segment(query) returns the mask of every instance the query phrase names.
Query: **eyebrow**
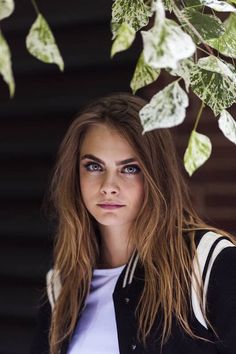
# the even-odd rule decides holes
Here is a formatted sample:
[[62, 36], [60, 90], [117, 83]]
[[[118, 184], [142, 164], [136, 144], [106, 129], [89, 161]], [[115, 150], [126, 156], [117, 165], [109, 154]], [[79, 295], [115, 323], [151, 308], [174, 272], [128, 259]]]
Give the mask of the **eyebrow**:
[[[81, 160], [87, 159], [91, 159], [100, 163], [104, 165], [105, 165], [104, 161], [103, 161], [99, 158], [91, 154], [85, 154], [82, 158], [81, 156]], [[138, 161], [134, 158], [132, 157], [127, 159], [126, 159], [122, 161], [116, 161], [116, 166], [123, 165], [131, 162]]]

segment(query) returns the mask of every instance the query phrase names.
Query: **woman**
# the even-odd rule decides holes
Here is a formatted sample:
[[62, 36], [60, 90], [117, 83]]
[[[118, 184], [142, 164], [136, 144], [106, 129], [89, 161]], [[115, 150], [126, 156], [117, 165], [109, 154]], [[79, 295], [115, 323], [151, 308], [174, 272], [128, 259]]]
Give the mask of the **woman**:
[[102, 98], [88, 105], [72, 123], [61, 145], [52, 183], [52, 195], [58, 219], [58, 226], [54, 251], [54, 265], [47, 275], [47, 286], [48, 298], [44, 303], [40, 312], [37, 335], [32, 346], [31, 354], [76, 354], [126, 354], [130, 353], [197, 354], [236, 354], [236, 253], [235, 240], [227, 233], [210, 227], [201, 220], [192, 206], [187, 188], [179, 169], [169, 129], [158, 129], [143, 134], [138, 112], [146, 103], [142, 98], [124, 93], [119, 93]]

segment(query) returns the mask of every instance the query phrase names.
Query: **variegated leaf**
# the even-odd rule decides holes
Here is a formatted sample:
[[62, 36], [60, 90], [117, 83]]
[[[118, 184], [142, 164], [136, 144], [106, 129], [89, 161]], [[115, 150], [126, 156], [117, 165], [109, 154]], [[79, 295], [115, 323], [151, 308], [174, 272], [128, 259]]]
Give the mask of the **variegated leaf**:
[[193, 60], [189, 59], [186, 59], [179, 61], [176, 69], [167, 69], [167, 70], [171, 75], [175, 76], [179, 76], [183, 78], [187, 92], [189, 92], [190, 78], [190, 74], [192, 69], [195, 64], [194, 64]]
[[[194, 8], [187, 8], [183, 10], [183, 14], [186, 16], [189, 21], [200, 34], [203, 39], [206, 40], [213, 38], [217, 38], [223, 35], [225, 31], [225, 29], [221, 21], [218, 17], [211, 15], [209, 15], [202, 13]], [[198, 42], [198, 38], [196, 38], [197, 43]]]
[[184, 2], [185, 8], [190, 7], [198, 9], [201, 9], [202, 7], [202, 5], [201, 0], [184, 0]]
[[222, 131], [226, 138], [227, 138], [232, 142], [236, 144], [236, 122], [233, 118], [230, 113], [225, 110], [223, 111], [222, 111], [218, 120], [218, 124], [221, 131]]
[[4, 80], [8, 85], [11, 98], [12, 97], [13, 97], [15, 90], [15, 83], [12, 71], [11, 55], [9, 47], [2, 33], [0, 31], [0, 54], [1, 52], [0, 61], [0, 73], [2, 76]]
[[165, 10], [164, 5], [162, 1], [163, 0], [154, 0], [152, 4], [152, 9], [155, 13], [154, 24], [155, 29], [155, 33], [159, 33], [160, 32], [165, 22]]
[[188, 144], [188, 146], [185, 152], [184, 157], [184, 165], [186, 170], [190, 176], [201, 166], [205, 163], [210, 156], [211, 154], [212, 149], [212, 145], [210, 139], [206, 136], [195, 131], [192, 131]]
[[173, 4], [171, 0], [163, 0], [163, 2], [165, 10], [170, 12], [170, 14], [173, 10]]
[[225, 32], [221, 37], [213, 39], [208, 40], [207, 43], [212, 47], [219, 51], [220, 53], [224, 55], [232, 58], [236, 58], [236, 14], [232, 13], [231, 13], [228, 18], [224, 21]]
[[135, 70], [130, 86], [134, 94], [138, 89], [139, 89], [155, 81], [158, 77], [160, 73], [160, 69], [154, 69], [147, 65], [144, 60], [143, 54], [142, 52], [138, 60]]
[[14, 10], [15, 5], [13, 0], [0, 0], [0, 20], [1, 20], [10, 16]]
[[111, 51], [111, 57], [112, 57], [118, 52], [123, 51], [129, 48], [133, 42], [135, 37], [135, 30], [127, 23], [122, 23], [117, 32], [117, 34], [112, 46]]
[[158, 128], [169, 128], [178, 125], [182, 123], [185, 117], [186, 113], [186, 108], [189, 102], [188, 97], [184, 90], [180, 87], [177, 81], [175, 81], [167, 86], [162, 90], [152, 97], [151, 101], [140, 110], [139, 114], [142, 125], [144, 129], [142, 133], [143, 134], [148, 131]]
[[172, 20], [166, 19], [164, 24], [161, 30], [156, 31], [155, 26], [148, 31], [142, 31], [143, 42], [144, 48], [144, 58], [146, 63], [152, 67], [156, 69], [161, 68], [171, 68], [176, 69], [177, 67], [178, 61], [192, 56], [196, 49], [196, 47], [191, 37], [186, 33]]
[[26, 39], [26, 46], [29, 52], [38, 59], [46, 63], [54, 63], [58, 65], [61, 71], [65, 70], [64, 69], [64, 63], [56, 43], [53, 35], [48, 24], [44, 18], [40, 13], [37, 18], [31, 27]]
[[205, 103], [212, 109], [215, 115], [219, 114], [224, 109], [231, 106], [235, 102], [236, 98], [236, 73], [234, 68], [232, 65], [224, 63], [223, 61], [219, 59], [214, 56], [210, 56], [199, 59], [198, 63], [192, 69], [190, 77], [191, 86], [194, 93]]
[[136, 32], [142, 27], [147, 25], [149, 21], [149, 17], [152, 15], [152, 11], [150, 7], [145, 4], [143, 0], [115, 0], [112, 6], [112, 16], [111, 27], [113, 35], [113, 39], [116, 37], [118, 29], [122, 23], [126, 23], [130, 25]]
[[236, 8], [231, 5], [228, 3], [224, 1], [214, 0], [201, 0], [201, 3], [205, 6], [209, 7], [215, 10], [215, 11], [224, 12], [235, 12], [236, 10]]

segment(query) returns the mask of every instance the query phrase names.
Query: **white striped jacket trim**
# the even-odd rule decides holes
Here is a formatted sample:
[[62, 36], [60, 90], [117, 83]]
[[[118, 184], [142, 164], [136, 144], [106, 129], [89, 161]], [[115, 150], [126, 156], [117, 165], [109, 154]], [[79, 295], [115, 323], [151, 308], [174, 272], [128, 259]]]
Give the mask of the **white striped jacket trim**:
[[[207, 290], [209, 281], [210, 273], [214, 262], [217, 257], [222, 250], [227, 247], [236, 247], [233, 243], [225, 239], [221, 239], [216, 246], [211, 256], [210, 262], [209, 262], [203, 289], [203, 312], [202, 311], [200, 305], [200, 295], [197, 289], [197, 283], [195, 277], [192, 276], [191, 292], [191, 296], [193, 309], [195, 316], [200, 323], [207, 329], [208, 327], [203, 315], [205, 311]], [[201, 282], [202, 277], [205, 265], [207, 258], [212, 246], [213, 246], [214, 242], [222, 236], [214, 232], [210, 231], [203, 235], [199, 243], [193, 262], [193, 266], [197, 277], [199, 282]]]

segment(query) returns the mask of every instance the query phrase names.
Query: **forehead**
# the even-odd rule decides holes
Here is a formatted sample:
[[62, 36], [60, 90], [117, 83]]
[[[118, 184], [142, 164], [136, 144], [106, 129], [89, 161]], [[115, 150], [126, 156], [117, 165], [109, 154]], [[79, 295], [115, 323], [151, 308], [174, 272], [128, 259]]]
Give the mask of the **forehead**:
[[89, 127], [86, 133], [83, 141], [81, 147], [81, 152], [89, 152], [86, 150], [93, 150], [93, 152], [100, 151], [106, 151], [107, 153], [112, 152], [120, 152], [124, 151], [125, 152], [134, 153], [133, 149], [127, 140], [114, 128], [112, 128], [104, 124], [100, 124]]

